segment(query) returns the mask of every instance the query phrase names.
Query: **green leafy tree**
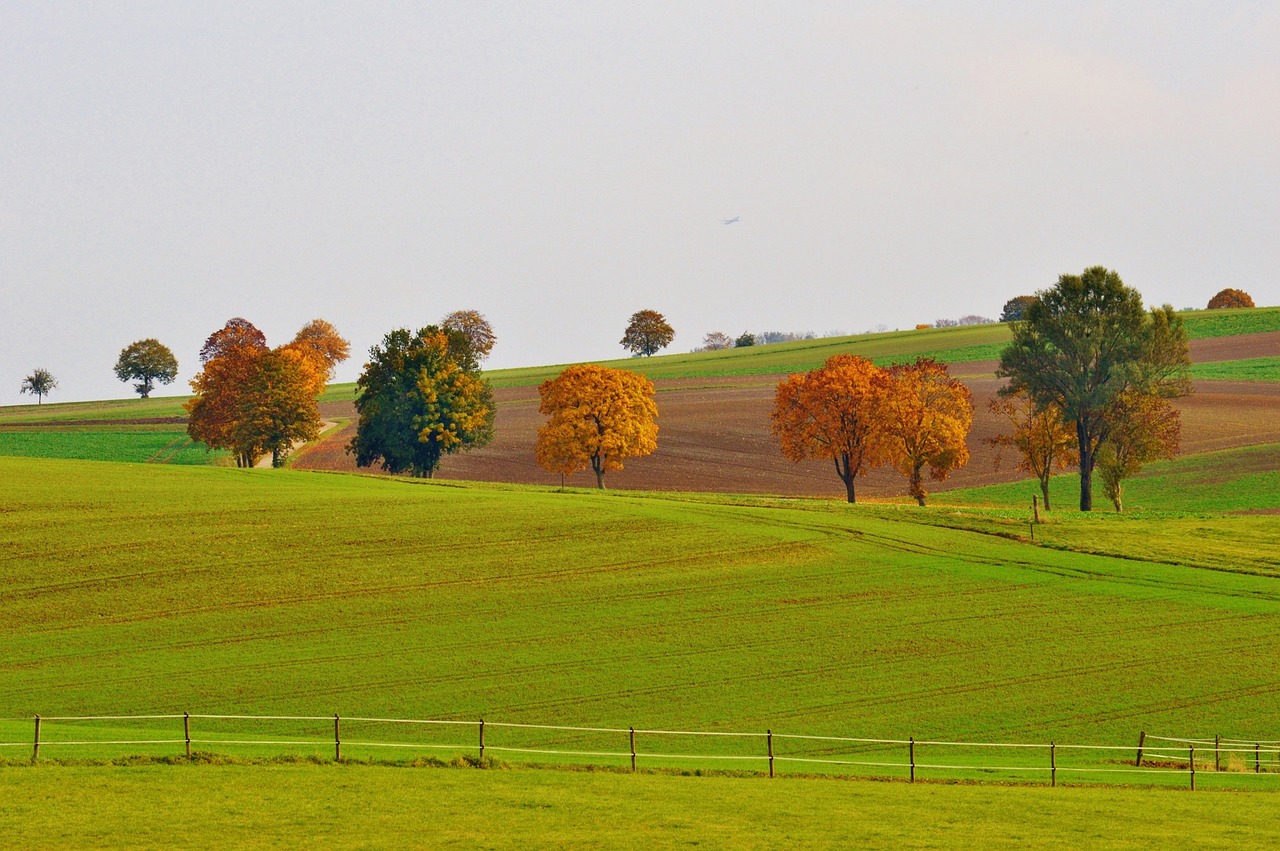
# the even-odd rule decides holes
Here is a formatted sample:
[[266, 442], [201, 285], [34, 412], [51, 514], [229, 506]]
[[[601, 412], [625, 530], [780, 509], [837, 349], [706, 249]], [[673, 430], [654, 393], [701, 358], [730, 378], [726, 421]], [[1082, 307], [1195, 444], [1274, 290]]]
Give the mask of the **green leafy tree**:
[[653, 310], [642, 310], [632, 314], [620, 344], [637, 355], [650, 356], [671, 343], [675, 335], [674, 329], [667, 323], [663, 315]]
[[52, 390], [58, 386], [58, 382], [51, 372], [42, 368], [36, 368], [32, 374], [24, 378], [20, 388], [20, 393], [28, 393], [37, 396], [38, 404], [42, 404], [42, 400], [45, 395], [49, 395]]
[[755, 334], [745, 330], [741, 335], [734, 340], [734, 347], [750, 347], [755, 346], [757, 342], [757, 338]]
[[1092, 476], [1100, 447], [1106, 440], [1111, 427], [1108, 411], [1123, 392], [1132, 391], [1169, 399], [1190, 393], [1188, 346], [1182, 322], [1169, 305], [1144, 313], [1140, 293], [1124, 285], [1118, 273], [1096, 265], [1080, 275], [1062, 275], [1054, 288], [1040, 292], [1027, 309], [1026, 319], [1012, 324], [1013, 340], [1002, 353], [997, 375], [1009, 379], [1003, 394], [1027, 393], [1038, 409], [1055, 405], [1075, 428], [1081, 483], [1080, 510], [1092, 510]]
[[133, 343], [122, 350], [114, 369], [116, 376], [122, 381], [135, 381], [135, 389], [143, 399], [148, 398], [156, 383], [171, 384], [177, 376], [178, 368], [177, 361], [171, 350], [154, 338], [147, 338]]
[[1031, 302], [1035, 301], [1035, 296], [1027, 295], [1020, 295], [1008, 300], [1003, 307], [999, 322], [1009, 322], [1020, 321], [1025, 318], [1026, 311]]
[[359, 417], [357, 432], [347, 448], [361, 468], [378, 464], [386, 472], [431, 478], [444, 455], [483, 446], [492, 439], [495, 410], [491, 386], [479, 373], [478, 356], [467, 335], [458, 330], [429, 326], [413, 333], [405, 329], [394, 330], [370, 350], [370, 360], [358, 380], [355, 406]]

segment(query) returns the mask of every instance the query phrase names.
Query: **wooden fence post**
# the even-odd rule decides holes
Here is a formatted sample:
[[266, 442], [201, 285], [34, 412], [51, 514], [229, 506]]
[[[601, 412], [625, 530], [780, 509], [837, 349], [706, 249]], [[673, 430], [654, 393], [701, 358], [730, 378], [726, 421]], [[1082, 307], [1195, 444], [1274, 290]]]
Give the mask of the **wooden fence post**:
[[913, 737], [909, 737], [909, 748], [910, 770], [910, 782], [914, 782], [915, 778], [915, 745]]
[[334, 719], [334, 732], [335, 754], [335, 761], [341, 761], [341, 749], [340, 726], [340, 720], [339, 715], [335, 712]]
[[633, 725], [629, 731], [630, 754], [631, 764], [631, 770], [634, 774], [636, 770], [636, 759], [635, 736], [635, 731]]
[[40, 740], [40, 735], [41, 719], [38, 713], [34, 717], [34, 739], [32, 759], [33, 764], [38, 759], [38, 755]]
[[1221, 772], [1220, 763], [1220, 735], [1215, 733], [1215, 772]]
[[1051, 765], [1051, 787], [1056, 787], [1056, 745], [1054, 741], [1051, 741], [1050, 745]]
[[769, 777], [774, 778], [774, 754], [772, 740], [772, 733], [770, 728], [767, 732], [767, 743], [769, 766]]
[[482, 761], [484, 759], [485, 747], [485, 738], [484, 733], [485, 727], [485, 723], [482, 717], [479, 722], [479, 756]]
[[1040, 520], [1038, 504], [1038, 496], [1033, 496], [1032, 507], [1034, 523], [1038, 524]]
[[189, 713], [184, 712], [184, 732], [186, 757], [189, 761], [191, 758], [191, 739], [190, 732]]
[[1190, 745], [1189, 750], [1190, 787], [1193, 792], [1195, 789], [1195, 766], [1194, 745]]
[[1255, 742], [1255, 773], [1260, 773], [1260, 744]]
[[1138, 742], [1137, 755], [1135, 763], [1135, 767], [1141, 767], [1144, 743], [1145, 741], [1145, 731], [1140, 731], [1139, 741]]

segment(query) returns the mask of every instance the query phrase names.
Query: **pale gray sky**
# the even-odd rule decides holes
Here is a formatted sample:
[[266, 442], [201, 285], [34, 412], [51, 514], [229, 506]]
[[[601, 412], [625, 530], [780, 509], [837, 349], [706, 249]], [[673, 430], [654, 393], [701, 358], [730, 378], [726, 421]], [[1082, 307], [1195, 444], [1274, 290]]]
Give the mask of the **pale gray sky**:
[[492, 368], [614, 357], [628, 315], [642, 307], [663, 311], [679, 333], [670, 351], [689, 351], [711, 330], [862, 331], [976, 313], [995, 317], [1006, 298], [1052, 285], [1058, 274], [1104, 263], [1151, 302], [1200, 307], [1222, 286], [1243, 287], [1261, 304], [1280, 304], [1280, 6], [1272, 2], [589, 2], [567, 3], [4, 2], [0, 18], [0, 404], [18, 403], [21, 377], [44, 366], [61, 380], [52, 401], [132, 396], [111, 370], [121, 347], [153, 335], [175, 350], [183, 375], [161, 394], [186, 393], [202, 340], [231, 316], [244, 315], [280, 344], [313, 316], [331, 320], [352, 342], [355, 355], [338, 376], [353, 381], [368, 348], [394, 327], [427, 325], [456, 308], [487, 314], [499, 336]]

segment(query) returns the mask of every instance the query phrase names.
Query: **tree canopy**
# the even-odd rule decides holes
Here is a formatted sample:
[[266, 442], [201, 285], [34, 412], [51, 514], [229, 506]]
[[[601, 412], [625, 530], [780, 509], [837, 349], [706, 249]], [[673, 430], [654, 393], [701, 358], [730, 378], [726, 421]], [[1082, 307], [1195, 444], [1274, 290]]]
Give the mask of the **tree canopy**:
[[370, 358], [357, 382], [355, 405], [359, 417], [356, 434], [347, 448], [361, 468], [378, 464], [386, 472], [431, 478], [445, 455], [486, 445], [492, 438], [496, 410], [490, 384], [479, 374], [478, 355], [468, 337], [460, 330], [428, 326], [414, 333], [402, 328], [389, 333], [370, 350]]
[[196, 396], [186, 404], [189, 436], [213, 448], [228, 449], [235, 454], [238, 466], [252, 466], [261, 455], [271, 454], [274, 465], [280, 465], [295, 442], [312, 440], [319, 435], [320, 420], [317, 400], [327, 384], [333, 365], [347, 357], [348, 344], [330, 323], [316, 319], [304, 326], [292, 342], [276, 349], [268, 349], [264, 334], [246, 320], [237, 316], [209, 337], [201, 351], [203, 370], [190, 382]]
[[496, 343], [496, 335], [491, 325], [483, 315], [475, 310], [459, 310], [448, 314], [441, 323], [442, 329], [457, 331], [467, 338], [478, 361], [485, 361]]
[[25, 393], [37, 396], [38, 404], [42, 404], [42, 398], [58, 386], [57, 380], [48, 369], [38, 368], [23, 379], [20, 389], [20, 393]]
[[1010, 322], [1019, 321], [1025, 318], [1026, 311], [1031, 302], [1035, 301], [1035, 296], [1027, 295], [1020, 295], [1009, 299], [1004, 305], [998, 322]]
[[1026, 319], [1012, 324], [1013, 340], [1002, 353], [997, 375], [1009, 379], [1004, 394], [1025, 392], [1039, 409], [1055, 405], [1075, 428], [1081, 483], [1080, 510], [1092, 509], [1092, 476], [1098, 450], [1110, 431], [1109, 409], [1120, 395], [1130, 390], [1168, 399], [1190, 393], [1188, 348], [1182, 322], [1169, 305], [1144, 313], [1140, 293], [1124, 285], [1118, 274], [1099, 265], [1086, 269], [1082, 275], [1062, 275], [1054, 288], [1040, 292], [1027, 309]]
[[777, 386], [772, 417], [772, 432], [786, 458], [798, 462], [808, 457], [832, 459], [838, 476], [845, 485], [847, 502], [856, 503], [855, 479], [879, 463], [884, 451], [881, 423], [881, 409], [888, 386], [888, 373], [865, 358], [840, 353], [828, 359], [823, 366], [805, 373], [793, 374]]
[[620, 344], [637, 355], [650, 356], [671, 343], [675, 335], [674, 329], [667, 323], [663, 315], [653, 310], [639, 310], [631, 316]]
[[1145, 463], [1162, 458], [1171, 460], [1176, 454], [1180, 438], [1180, 415], [1167, 400], [1152, 394], [1130, 390], [1121, 394], [1108, 409], [1109, 434], [1098, 453], [1097, 467], [1105, 494], [1112, 502], [1117, 512], [1123, 512], [1123, 482], [1140, 471]]
[[952, 470], [965, 466], [969, 458], [967, 439], [972, 424], [973, 410], [970, 391], [960, 380], [950, 376], [946, 365], [929, 358], [918, 358], [914, 363], [895, 365], [888, 369], [889, 380], [881, 408], [881, 423], [885, 444], [885, 457], [908, 479], [909, 493], [922, 506], [926, 505], [927, 494], [923, 481], [923, 472], [927, 468], [931, 479], [942, 482]]
[[1208, 303], [1207, 309], [1246, 308], [1251, 308], [1255, 307], [1254, 301], [1248, 293], [1242, 290], [1233, 288], [1225, 288], [1213, 296]]
[[114, 368], [115, 373], [121, 381], [135, 381], [135, 389], [143, 399], [148, 398], [156, 382], [169, 385], [176, 378], [178, 370], [177, 360], [170, 349], [154, 338], [147, 338], [133, 343], [122, 350]]
[[623, 459], [648, 455], [656, 449], [658, 428], [654, 386], [646, 377], [631, 372], [595, 365], [570, 366], [556, 378], [541, 383], [539, 412], [549, 417], [538, 432], [535, 454], [537, 462], [548, 471], [569, 475], [588, 466], [595, 472], [598, 488], [603, 489], [605, 471], [623, 469]]
[[[988, 438], [988, 442], [999, 449], [1013, 447], [1019, 454], [1017, 469], [1035, 475], [1039, 481], [1045, 510], [1050, 510], [1050, 479], [1055, 472], [1059, 472], [1078, 462], [1074, 429], [1064, 421], [1060, 410], [1054, 405], [1039, 408], [1024, 392], [991, 399], [988, 410], [1004, 418], [1013, 429], [1010, 433]], [[997, 465], [1001, 457], [997, 454]]]

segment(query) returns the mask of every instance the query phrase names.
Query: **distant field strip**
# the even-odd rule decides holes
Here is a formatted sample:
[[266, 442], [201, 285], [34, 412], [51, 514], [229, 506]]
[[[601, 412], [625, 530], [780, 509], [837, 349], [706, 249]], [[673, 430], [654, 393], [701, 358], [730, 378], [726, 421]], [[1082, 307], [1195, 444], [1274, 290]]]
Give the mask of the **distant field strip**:
[[136, 427], [127, 429], [66, 428], [55, 430], [0, 430], [0, 455], [19, 457], [189, 465], [206, 465], [227, 453], [223, 452], [210, 453], [203, 444], [192, 441], [184, 430], [159, 427]]
[[[774, 776], [784, 770], [907, 779], [929, 779], [1045, 782], [1056, 785], [1059, 772], [1087, 782], [1195, 783], [1195, 773], [1221, 772], [1280, 781], [1280, 742], [1145, 736], [1137, 746], [1038, 742], [972, 742], [901, 737], [890, 739], [777, 732], [694, 731], [645, 728], [373, 717], [185, 714], [36, 717], [30, 741], [0, 741], [0, 749], [31, 748], [33, 761], [54, 752], [59, 757], [73, 750], [99, 758], [107, 754], [177, 752], [189, 759], [203, 748], [220, 753], [261, 754], [275, 749], [330, 750], [333, 759], [358, 758], [393, 751], [400, 759], [434, 751], [456, 756], [517, 758], [522, 761], [565, 761], [578, 765], [640, 769], [706, 767], [711, 770], [738, 769]], [[119, 725], [103, 729], [100, 724], [136, 724], [123, 739]], [[444, 741], [422, 736], [423, 731], [445, 731]], [[273, 723], [277, 732], [262, 734], [263, 721]], [[289, 737], [279, 734], [286, 724], [296, 728]], [[6, 733], [13, 734], [16, 722], [5, 722]], [[387, 730], [404, 732], [401, 737], [386, 737]], [[167, 734], [156, 722], [170, 724]]]
[[1280, 381], [1280, 356], [1193, 364], [1191, 370], [1193, 378], [1241, 381]]

